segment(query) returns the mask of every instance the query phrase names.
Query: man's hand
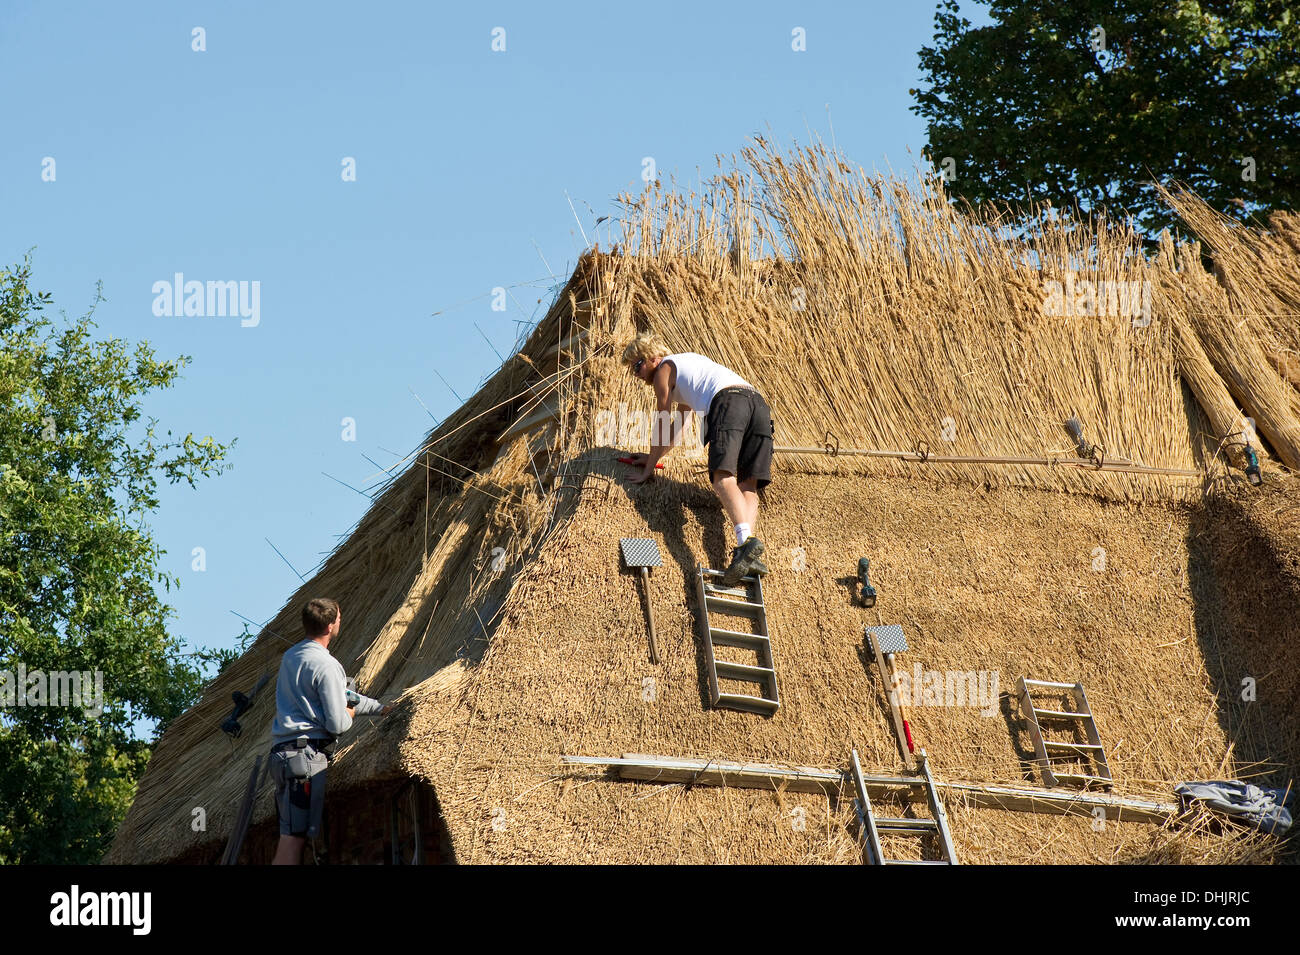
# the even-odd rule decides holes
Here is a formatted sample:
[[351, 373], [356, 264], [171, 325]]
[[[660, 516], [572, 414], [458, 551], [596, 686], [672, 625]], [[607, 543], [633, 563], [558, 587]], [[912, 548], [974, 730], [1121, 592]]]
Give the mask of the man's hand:
[[629, 482], [635, 484], [641, 484], [653, 477], [655, 469], [658, 465], [650, 463], [649, 455], [645, 453], [636, 453], [620, 459], [633, 467], [640, 467], [642, 471], [638, 474], [630, 474], [628, 478]]
[[349, 705], [347, 708], [347, 712], [350, 718], [355, 718], [355, 706]]
[[379, 715], [384, 715], [390, 712], [393, 708], [393, 704], [386, 704], [380, 709]]

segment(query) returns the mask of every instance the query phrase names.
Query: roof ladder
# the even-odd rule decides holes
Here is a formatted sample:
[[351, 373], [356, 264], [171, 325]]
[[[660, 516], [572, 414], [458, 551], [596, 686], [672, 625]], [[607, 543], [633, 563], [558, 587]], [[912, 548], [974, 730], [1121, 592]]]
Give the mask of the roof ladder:
[[[1020, 710], [1027, 721], [1045, 786], [1069, 784], [1089, 788], [1093, 787], [1112, 788], [1113, 781], [1099, 733], [1082, 685], [1029, 679], [1022, 676], [1017, 681]], [[1072, 698], [1074, 710], [1041, 708], [1033, 702], [1031, 691], [1052, 691]], [[1043, 733], [1043, 723], [1059, 727], [1064, 724], [1072, 735], [1078, 729], [1087, 739], [1086, 743], [1046, 739]]]
[[[917, 755], [918, 775], [901, 777], [889, 776], [863, 776], [855, 747], [851, 752], [850, 765], [853, 782], [857, 792], [856, 808], [860, 829], [864, 836], [864, 865], [958, 865], [944, 807], [929, 770], [925, 750], [921, 749]], [[919, 789], [924, 791], [930, 810], [931, 818], [888, 818], [874, 815], [868, 791], [868, 783], [874, 786], [900, 788], [909, 794]], [[885, 858], [880, 839], [882, 833], [889, 835], [914, 835], [922, 838], [933, 834], [942, 858], [934, 860], [906, 860]]]
[[[699, 617], [707, 660], [709, 683], [713, 706], [767, 715], [773, 715], [780, 706], [773, 659], [767, 624], [761, 578], [756, 575], [745, 576], [735, 587], [724, 586], [721, 581], [723, 572], [697, 565], [696, 583], [700, 609]], [[717, 659], [716, 647], [738, 648], [754, 654], [754, 664]], [[715, 626], [715, 617], [719, 615], [749, 618], [752, 622], [752, 632]], [[758, 685], [758, 695], [721, 691], [720, 680], [738, 681]]]

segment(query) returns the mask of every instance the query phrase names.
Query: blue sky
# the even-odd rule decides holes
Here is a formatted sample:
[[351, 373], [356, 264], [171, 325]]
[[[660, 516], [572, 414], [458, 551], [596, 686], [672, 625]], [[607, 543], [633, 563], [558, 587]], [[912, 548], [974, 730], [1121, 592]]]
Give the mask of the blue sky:
[[[661, 175], [692, 183], [759, 133], [782, 144], [829, 136], [827, 105], [838, 149], [861, 166], [908, 170], [925, 142], [907, 90], [920, 82], [916, 51], [932, 39], [933, 2], [648, 4], [34, 3], [7, 0], [0, 9], [0, 87], [8, 92], [0, 162], [0, 259], [12, 265], [34, 246], [34, 283], [72, 318], [86, 310], [101, 279], [105, 299], [96, 312], [100, 336], [149, 341], [161, 357], [193, 356], [182, 382], [146, 405], [164, 428], [237, 441], [228, 473], [192, 488], [165, 485], [151, 526], [181, 587], [164, 597], [176, 610], [174, 630], [192, 644], [231, 646], [243, 627], [230, 610], [266, 622], [300, 583], [266, 538], [306, 577], [361, 516], [368, 501], [320, 473], [360, 487], [376, 470], [416, 447], [433, 423], [412, 392], [441, 420], [500, 363], [487, 341], [507, 355], [521, 327], [539, 316], [584, 247], [566, 192], [588, 231], [621, 191], [640, 191], [643, 158], [652, 156]], [[258, 322], [245, 328], [239, 317], [156, 316], [154, 286], [177, 273], [189, 280], [260, 283]], [[507, 312], [490, 309], [495, 286], [511, 287]], [[796, 27], [806, 31], [806, 51], [791, 50]], [[355, 181], [342, 180], [344, 157], [355, 159]], [[496, 27], [505, 29], [505, 51], [491, 50]], [[195, 547], [204, 548], [206, 570], [192, 570]], [[355, 441], [344, 441], [343, 418], [355, 420]], [[205, 51], [194, 51], [194, 28], [202, 28]]]

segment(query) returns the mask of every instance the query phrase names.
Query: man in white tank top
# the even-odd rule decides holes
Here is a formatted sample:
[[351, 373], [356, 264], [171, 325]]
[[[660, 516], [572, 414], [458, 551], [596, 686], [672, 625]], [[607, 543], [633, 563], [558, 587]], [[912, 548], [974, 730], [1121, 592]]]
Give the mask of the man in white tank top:
[[[667, 436], [661, 427], [652, 428], [650, 453], [634, 455], [633, 461], [641, 470], [629, 479], [639, 484], [653, 477], [657, 462], [679, 442], [688, 412], [701, 416], [701, 437], [708, 449], [709, 476], [718, 498], [735, 527], [736, 549], [723, 581], [731, 586], [750, 573], [765, 574], [768, 569], [760, 559], [765, 545], [752, 533], [758, 517], [758, 490], [771, 482], [772, 430], [769, 407], [754, 386], [729, 369], [698, 353], [670, 353], [658, 339], [646, 332], [627, 345], [622, 358], [632, 374], [654, 388], [657, 408], [656, 422], [669, 421]], [[681, 416], [670, 414], [674, 402]]]

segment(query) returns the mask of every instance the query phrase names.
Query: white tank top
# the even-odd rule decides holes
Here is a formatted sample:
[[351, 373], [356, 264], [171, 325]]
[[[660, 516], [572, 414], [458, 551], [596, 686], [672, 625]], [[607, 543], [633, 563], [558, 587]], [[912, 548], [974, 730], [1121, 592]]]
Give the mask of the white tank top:
[[704, 356], [696, 353], [680, 353], [666, 356], [663, 360], [672, 362], [676, 369], [676, 383], [670, 395], [671, 401], [688, 405], [701, 419], [702, 430], [706, 425], [705, 418], [713, 400], [719, 391], [731, 387], [743, 387], [753, 389], [753, 386], [734, 372]]

